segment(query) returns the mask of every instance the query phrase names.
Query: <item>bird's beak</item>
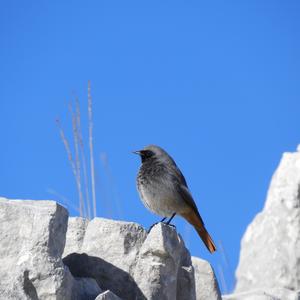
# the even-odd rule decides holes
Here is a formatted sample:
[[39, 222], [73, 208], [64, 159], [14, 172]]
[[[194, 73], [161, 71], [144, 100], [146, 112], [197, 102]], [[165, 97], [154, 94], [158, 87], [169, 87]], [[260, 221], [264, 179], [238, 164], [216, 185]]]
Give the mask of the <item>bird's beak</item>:
[[138, 151], [133, 151], [132, 153], [139, 155], [141, 154], [141, 150], [136, 150]]

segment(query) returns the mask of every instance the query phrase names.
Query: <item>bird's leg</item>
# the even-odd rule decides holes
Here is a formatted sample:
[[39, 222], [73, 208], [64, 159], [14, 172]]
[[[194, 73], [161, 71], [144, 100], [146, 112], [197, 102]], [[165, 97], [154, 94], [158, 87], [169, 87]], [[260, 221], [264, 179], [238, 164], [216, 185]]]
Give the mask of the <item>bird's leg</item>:
[[165, 223], [168, 225], [169, 225], [173, 218], [175, 217], [176, 213], [173, 213], [169, 220]]
[[162, 220], [151, 225], [148, 231], [149, 234], [151, 230], [156, 224], [160, 223], [164, 223], [164, 222], [166, 218], [165, 216]]
[[175, 217], [176, 213], [173, 213], [169, 220], [164, 224], [174, 227], [176, 226], [172, 224], [170, 224], [170, 223], [174, 217]]

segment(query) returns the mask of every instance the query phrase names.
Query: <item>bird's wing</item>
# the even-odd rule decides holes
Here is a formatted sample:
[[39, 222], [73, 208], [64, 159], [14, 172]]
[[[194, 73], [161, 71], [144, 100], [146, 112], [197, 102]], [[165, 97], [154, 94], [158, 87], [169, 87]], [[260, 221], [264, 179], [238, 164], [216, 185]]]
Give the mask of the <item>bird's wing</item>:
[[179, 179], [180, 177], [180, 184], [186, 187], [188, 187], [187, 184], [187, 183], [184, 176], [180, 170], [177, 166], [174, 160], [173, 161], [173, 165], [171, 165], [172, 171], [176, 173], [174, 174], [176, 174]]
[[204, 224], [203, 220], [200, 215], [198, 211], [198, 209], [194, 200], [187, 187], [183, 185], [178, 185], [177, 192], [178, 190], [178, 192], [189, 207], [191, 207], [197, 216], [200, 220], [203, 226], [204, 226]]

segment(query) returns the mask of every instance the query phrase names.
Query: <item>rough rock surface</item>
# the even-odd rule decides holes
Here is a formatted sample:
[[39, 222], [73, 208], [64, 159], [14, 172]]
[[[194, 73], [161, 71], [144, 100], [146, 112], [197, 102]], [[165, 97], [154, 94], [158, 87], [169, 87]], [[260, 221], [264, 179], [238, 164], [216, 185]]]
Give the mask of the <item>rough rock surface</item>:
[[[131, 275], [130, 269], [133, 267], [138, 252], [147, 234], [145, 230], [140, 226], [134, 223], [116, 221], [100, 218], [96, 218], [89, 222], [84, 235], [82, 245], [79, 252], [76, 246], [77, 252], [67, 255], [63, 260], [70, 270], [73, 275], [79, 277], [91, 277], [95, 279], [103, 290], [110, 290], [117, 295], [125, 299], [133, 299], [137, 295], [142, 298], [142, 294]], [[69, 239], [78, 237], [75, 235], [69, 235]], [[80, 221], [76, 223], [80, 226]], [[67, 240], [67, 244], [72, 242]]]
[[63, 264], [61, 258], [65, 243], [65, 236], [67, 228], [68, 212], [62, 207], [54, 202], [48, 201], [34, 201], [8, 200], [1, 197], [0, 202], [0, 292], [2, 299], [71, 299], [71, 285], [73, 279], [67, 268]]
[[265, 290], [253, 290], [248, 292], [236, 293], [229, 295], [223, 295], [222, 298], [224, 300], [299, 300], [300, 298], [300, 294], [298, 290], [298, 292], [287, 289], [279, 288], [265, 288]]
[[[74, 276], [83, 276], [95, 278], [102, 290], [109, 290], [122, 299], [158, 299], [199, 300], [220, 299], [220, 296], [217, 283], [211, 269], [206, 264], [204, 269], [196, 268], [202, 275], [195, 275], [190, 255], [181, 238], [172, 227], [160, 223], [153, 227], [149, 234], [140, 226], [134, 223], [114, 221], [100, 218], [91, 221], [86, 228], [86, 232], [81, 234], [82, 245], [79, 252], [76, 244], [77, 253], [72, 253], [68, 248], [68, 254], [63, 260]], [[74, 226], [81, 226], [81, 221], [72, 221], [73, 227], [72, 234], [67, 234], [67, 244], [73, 244], [69, 239], [78, 239]], [[203, 293], [200, 288], [197, 294], [195, 288], [202, 285], [195, 282], [195, 277], [198, 279], [204, 275], [206, 279], [202, 281], [211, 286], [206, 288]], [[211, 291], [211, 297], [207, 299], [207, 290]]]
[[[298, 148], [298, 152], [294, 153], [284, 153], [283, 157], [272, 179], [263, 211], [257, 215], [253, 221], [248, 227], [242, 240], [239, 264], [236, 273], [237, 280], [235, 292], [238, 293], [245, 292], [249, 292], [253, 290], [260, 290], [264, 291], [272, 297], [276, 297], [283, 300], [290, 299], [298, 299], [297, 292], [300, 288], [300, 153]], [[271, 290], [277, 288], [276, 292]], [[235, 298], [225, 298], [228, 299], [237, 299]]]
[[87, 226], [88, 226], [89, 220], [81, 217], [70, 217], [68, 221], [68, 226], [66, 238], [66, 242], [63, 254], [63, 256], [66, 256], [71, 253], [78, 252], [79, 252], [82, 246], [83, 242], [83, 240]]
[[74, 278], [67, 267], [62, 263], [62, 255], [65, 244], [68, 217], [68, 213], [65, 208], [52, 201], [8, 200], [4, 198], [0, 198], [0, 292], [1, 298], [6, 300], [15, 299], [49, 300], [53, 299], [62, 300], [79, 300], [83, 299], [90, 300], [94, 299], [101, 291], [95, 280], [91, 278]]
[[[194, 274], [192, 270], [191, 258], [180, 236], [176, 234], [176, 229], [159, 222], [158, 224], [153, 227], [142, 246], [138, 255], [133, 277], [146, 298], [147, 299], [196, 299], [195, 294]], [[183, 278], [181, 270], [182, 264], [184, 260], [187, 268], [187, 278]], [[180, 282], [184, 280], [187, 286], [184, 289], [180, 288], [184, 285]]]
[[206, 261], [202, 259], [196, 257], [192, 257], [192, 264], [194, 268], [195, 272], [196, 294], [196, 298], [197, 300], [204, 299], [210, 300], [212, 299], [216, 299], [221, 300], [221, 295], [214, 272], [210, 264]]
[[95, 300], [121, 300], [121, 298], [120, 298], [110, 291], [108, 290], [104, 292], [99, 295], [98, 296]]
[[[65, 208], [52, 201], [9, 200], [0, 198], [0, 299], [45, 300], [51, 299], [64, 300], [115, 300], [119, 299], [128, 300], [158, 299], [183, 300], [200, 300], [219, 299], [218, 287], [210, 266], [206, 263], [200, 264], [194, 257], [195, 265], [194, 270], [191, 257], [176, 229], [161, 223], [153, 227], [149, 235], [139, 224], [97, 218], [89, 222], [81, 218], [68, 218], [68, 213]], [[67, 234], [67, 223], [69, 226]]]

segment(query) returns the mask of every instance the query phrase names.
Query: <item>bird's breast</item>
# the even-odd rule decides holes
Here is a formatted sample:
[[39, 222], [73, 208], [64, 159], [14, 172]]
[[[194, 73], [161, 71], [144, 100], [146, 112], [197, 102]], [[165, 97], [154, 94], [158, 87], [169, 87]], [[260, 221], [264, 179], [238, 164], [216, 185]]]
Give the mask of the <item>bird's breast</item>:
[[137, 178], [137, 185], [141, 200], [148, 209], [153, 212], [161, 216], [166, 217], [171, 216], [175, 212], [179, 212], [182, 208], [182, 199], [179, 198], [177, 193], [174, 187], [172, 182], [161, 172], [154, 173], [152, 169], [152, 174], [147, 173], [143, 171], [142, 167]]

